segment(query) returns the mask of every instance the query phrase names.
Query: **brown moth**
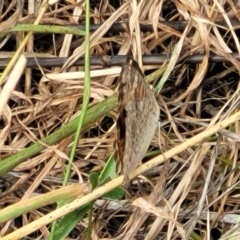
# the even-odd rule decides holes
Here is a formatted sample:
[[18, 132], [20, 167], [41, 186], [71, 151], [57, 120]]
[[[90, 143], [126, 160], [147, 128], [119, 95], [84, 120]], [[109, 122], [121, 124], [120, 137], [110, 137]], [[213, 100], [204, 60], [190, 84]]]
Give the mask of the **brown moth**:
[[150, 144], [157, 126], [159, 118], [159, 108], [154, 93], [144, 79], [144, 76], [137, 63], [132, 58], [128, 57], [125, 63], [123, 64], [121, 73], [119, 79], [119, 94], [118, 98], [119, 104], [119, 116], [117, 122], [117, 160], [121, 165], [122, 172], [124, 175], [123, 186], [127, 188], [129, 183], [129, 179], [131, 174], [141, 162]]

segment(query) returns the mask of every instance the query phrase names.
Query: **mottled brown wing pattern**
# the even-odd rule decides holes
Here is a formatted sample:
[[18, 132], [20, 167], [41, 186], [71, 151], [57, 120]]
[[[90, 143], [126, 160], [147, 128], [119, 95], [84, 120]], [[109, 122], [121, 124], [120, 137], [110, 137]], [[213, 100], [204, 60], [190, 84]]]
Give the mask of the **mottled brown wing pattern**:
[[129, 182], [129, 178], [131, 174], [138, 166], [145, 154], [150, 144], [156, 128], [159, 118], [159, 108], [153, 92], [145, 81], [142, 73], [137, 63], [131, 58], [127, 58], [126, 63], [123, 65], [119, 80], [119, 116], [117, 122], [117, 160], [121, 165], [122, 172], [124, 176], [123, 186], [127, 187]]

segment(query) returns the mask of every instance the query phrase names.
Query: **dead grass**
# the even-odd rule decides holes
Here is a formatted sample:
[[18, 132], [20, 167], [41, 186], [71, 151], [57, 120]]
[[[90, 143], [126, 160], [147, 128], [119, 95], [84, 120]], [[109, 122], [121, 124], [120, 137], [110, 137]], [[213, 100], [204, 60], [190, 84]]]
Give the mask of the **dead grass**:
[[[92, 58], [104, 56], [102, 66], [92, 65], [91, 91], [89, 108], [114, 94], [117, 89], [117, 77], [121, 67], [108, 67], [114, 59], [105, 56], [132, 55], [136, 59], [147, 75], [162, 66], [150, 63], [146, 66], [142, 60], [142, 55], [150, 55], [165, 54], [169, 60], [164, 61], [165, 73], [158, 72], [152, 80], [155, 85], [161, 113], [160, 130], [156, 132], [150, 150], [160, 149], [163, 155], [159, 155], [138, 169], [135, 175], [148, 171], [133, 181], [129, 190], [131, 197], [115, 202], [98, 197], [121, 184], [121, 178], [113, 181], [83, 198], [83, 204], [97, 198], [94, 208], [91, 235], [91, 239], [152, 239], [231, 239], [239, 239], [240, 232], [238, 227], [239, 211], [239, 105], [239, 58], [240, 48], [238, 36], [240, 30], [231, 22], [239, 20], [239, 1], [228, 0], [220, 5], [220, 1], [171, 1], [127, 1], [98, 1], [91, 4], [91, 24], [102, 24], [96, 31], [92, 32], [90, 40]], [[58, 67], [43, 67], [39, 65], [31, 69], [27, 68], [19, 75], [20, 81], [10, 95], [0, 118], [0, 158], [4, 159], [39, 141], [76, 117], [80, 114], [83, 95], [83, 66], [72, 66], [78, 58], [84, 56], [84, 37], [69, 35], [52, 35], [44, 33], [29, 39], [22, 54], [33, 52], [47, 58], [51, 55], [68, 58], [66, 62]], [[74, 139], [71, 135], [35, 154], [8, 173], [1, 176], [0, 184], [1, 188], [0, 197], [1, 209], [37, 194], [49, 193], [61, 187], [62, 178], [68, 162], [68, 156]], [[100, 172], [110, 154], [114, 151], [115, 133], [115, 121], [118, 114], [114, 104], [110, 112], [85, 126], [80, 139], [72, 169], [70, 183], [87, 182], [90, 172]], [[50, 6], [40, 19], [40, 23], [49, 25], [84, 24], [84, 6], [76, 1], [61, 1]], [[0, 4], [0, 29], [5, 31], [18, 23], [33, 23], [36, 19], [37, 15], [28, 11], [22, 1]], [[5, 236], [43, 216], [49, 214], [55, 209], [55, 204], [32, 211], [17, 218], [0, 224], [0, 237]], [[0, 52], [0, 58], [17, 47], [23, 39], [23, 33], [19, 32], [9, 37], [1, 35], [0, 42], [7, 37]], [[88, 219], [86, 214], [69, 237], [79, 239], [84, 239]], [[32, 238], [49, 238], [49, 225], [47, 221], [45, 225], [38, 226], [36, 235], [24, 234]], [[187, 22], [184, 29], [167, 25], [163, 21]], [[122, 24], [125, 30], [117, 33], [108, 31], [117, 22]], [[202, 54], [201, 63], [187, 62], [188, 56]], [[216, 54], [226, 60], [216, 62], [210, 61], [211, 54]], [[152, 31], [142, 31], [139, 24], [152, 25]], [[24, 10], [13, 13], [16, 7]], [[33, 5], [33, 1], [28, 0], [29, 5]]]

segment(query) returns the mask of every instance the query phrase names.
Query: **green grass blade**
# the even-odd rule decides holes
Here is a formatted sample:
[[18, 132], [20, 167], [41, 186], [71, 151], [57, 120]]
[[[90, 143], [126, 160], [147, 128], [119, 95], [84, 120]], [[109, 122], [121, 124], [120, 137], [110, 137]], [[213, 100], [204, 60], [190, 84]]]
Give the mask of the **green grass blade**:
[[[27, 148], [0, 161], [0, 176], [5, 174], [21, 163], [27, 160], [46, 148], [45, 146], [38, 142], [33, 144]], [[117, 106], [117, 95], [115, 94], [110, 97], [95, 105], [88, 109], [83, 123], [83, 127], [86, 127], [87, 125], [96, 121], [110, 112], [114, 108]], [[76, 118], [45, 138], [41, 139], [41, 143], [42, 142], [48, 145], [52, 145], [57, 143], [63, 139], [75, 133], [76, 131], [79, 120], [79, 118]]]

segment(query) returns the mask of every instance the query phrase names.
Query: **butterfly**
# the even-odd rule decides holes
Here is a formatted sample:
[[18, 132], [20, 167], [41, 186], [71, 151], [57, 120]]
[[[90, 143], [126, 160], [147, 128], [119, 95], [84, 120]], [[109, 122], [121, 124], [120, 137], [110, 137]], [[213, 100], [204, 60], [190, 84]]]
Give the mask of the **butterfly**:
[[131, 173], [134, 171], [141, 162], [150, 144], [156, 129], [159, 119], [159, 107], [153, 92], [145, 81], [143, 74], [137, 63], [131, 58], [127, 56], [126, 62], [123, 64], [119, 79], [119, 93], [118, 97], [119, 107], [119, 116], [117, 120], [117, 162], [121, 164], [121, 170], [124, 176], [123, 185], [126, 189], [128, 187], [130, 180]]

